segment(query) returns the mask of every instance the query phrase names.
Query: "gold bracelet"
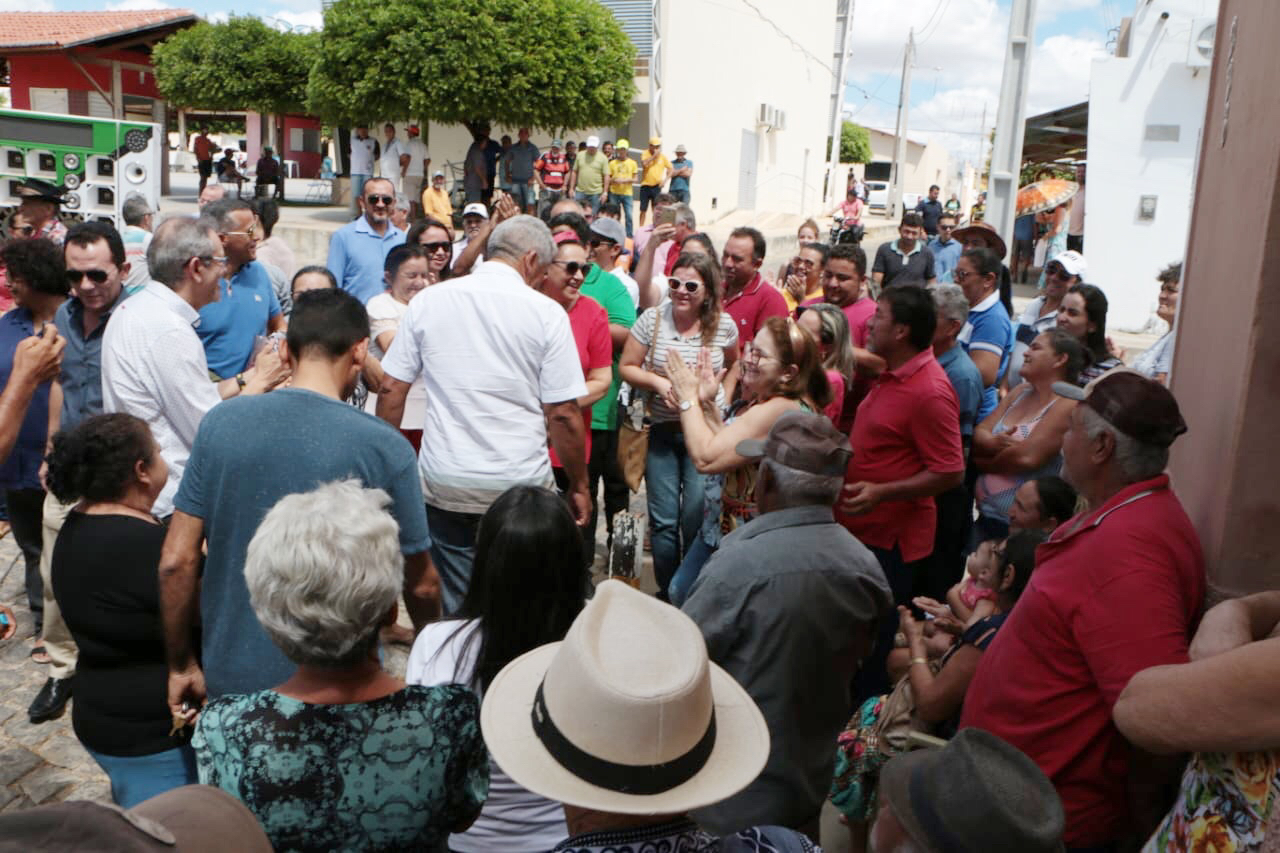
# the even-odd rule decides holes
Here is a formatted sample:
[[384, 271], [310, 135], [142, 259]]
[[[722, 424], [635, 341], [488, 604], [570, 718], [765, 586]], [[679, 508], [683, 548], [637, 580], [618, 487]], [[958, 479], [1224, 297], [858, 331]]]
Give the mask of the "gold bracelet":
[[922, 657], [915, 657], [910, 660], [910, 665], [921, 664], [928, 664], [927, 658]]

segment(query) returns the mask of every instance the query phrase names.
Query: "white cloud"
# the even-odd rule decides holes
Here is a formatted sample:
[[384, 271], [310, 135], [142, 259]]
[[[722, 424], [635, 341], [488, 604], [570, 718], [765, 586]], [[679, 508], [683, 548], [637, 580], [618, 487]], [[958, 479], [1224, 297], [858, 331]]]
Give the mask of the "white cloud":
[[55, 10], [52, 0], [0, 0], [0, 12], [46, 12]]
[[175, 8], [171, 4], [167, 3], [162, 0], [118, 0], [118, 2], [108, 3], [105, 7], [107, 11], [131, 11]]
[[[305, 11], [293, 11], [286, 9], [278, 9], [262, 16], [266, 22], [281, 29], [288, 28], [297, 28], [317, 30], [321, 29], [323, 24], [323, 13], [317, 9]], [[286, 26], [281, 26], [282, 21]]]

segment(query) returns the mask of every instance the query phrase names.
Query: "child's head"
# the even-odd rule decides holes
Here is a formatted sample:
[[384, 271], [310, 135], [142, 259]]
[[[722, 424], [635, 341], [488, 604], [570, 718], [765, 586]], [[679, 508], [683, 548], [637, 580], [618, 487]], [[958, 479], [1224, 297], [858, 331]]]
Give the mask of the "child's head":
[[1025, 482], [1016, 491], [1009, 513], [1010, 531], [1037, 529], [1051, 532], [1075, 514], [1076, 492], [1065, 480], [1056, 476], [1043, 476]]
[[1027, 529], [1012, 533], [1003, 543], [997, 543], [994, 553], [998, 579], [997, 588], [1004, 587], [999, 591], [1011, 601], [1016, 601], [1026, 587], [1035, 566], [1035, 549], [1048, 538], [1048, 532], [1042, 529]]
[[994, 590], [998, 588], [999, 572], [1000, 567], [997, 555], [1002, 547], [1002, 539], [990, 539], [980, 543], [977, 549], [969, 555], [966, 564], [966, 571], [978, 588]]

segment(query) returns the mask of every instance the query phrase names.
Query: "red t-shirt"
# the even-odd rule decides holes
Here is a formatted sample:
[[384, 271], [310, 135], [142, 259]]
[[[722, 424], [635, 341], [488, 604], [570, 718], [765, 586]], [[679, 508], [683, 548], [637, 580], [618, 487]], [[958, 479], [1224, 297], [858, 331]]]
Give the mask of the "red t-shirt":
[[738, 293], [731, 297], [725, 299], [723, 307], [733, 318], [738, 327], [739, 339], [743, 345], [752, 340], [768, 318], [776, 316], [786, 318], [789, 313], [782, 293], [765, 280], [761, 274], [757, 273], [751, 282]]
[[[612, 347], [607, 314], [604, 308], [589, 296], [581, 295], [568, 313], [569, 320], [585, 378], [591, 369], [612, 366]], [[585, 453], [589, 458], [591, 447], [591, 425], [592, 407], [582, 408], [585, 439]], [[562, 467], [553, 446], [549, 451], [553, 467]]]
[[549, 190], [559, 190], [564, 186], [567, 173], [571, 165], [563, 154], [554, 156], [548, 153], [539, 158], [535, 164], [535, 169], [539, 174], [544, 185]]
[[1129, 746], [1112, 722], [1112, 707], [1132, 676], [1147, 667], [1186, 662], [1188, 645], [1203, 606], [1206, 567], [1197, 534], [1165, 475], [1124, 488], [1097, 510], [1076, 517], [1059, 527], [1037, 551], [1037, 566], [1025, 591], [982, 659], [965, 697], [961, 726], [987, 729], [1025, 752], [1055, 784], [1066, 814], [1065, 846], [1095, 846], [1117, 839], [1130, 830], [1127, 791]]
[[[844, 482], [886, 483], [907, 479], [925, 470], [937, 473], [963, 472], [965, 466], [960, 436], [958, 406], [954, 390], [930, 347], [900, 366], [878, 376], [858, 409], [850, 438], [853, 451]], [[850, 517], [837, 508], [836, 519], [865, 544], [888, 550], [897, 545], [905, 563], [922, 559], [932, 554], [936, 524], [935, 502], [931, 496], [903, 501], [884, 501], [868, 512]]]
[[834, 370], [825, 370], [826, 375], [831, 391], [831, 401], [823, 410], [828, 419], [838, 428], [841, 420], [845, 395], [845, 380], [839, 372]]

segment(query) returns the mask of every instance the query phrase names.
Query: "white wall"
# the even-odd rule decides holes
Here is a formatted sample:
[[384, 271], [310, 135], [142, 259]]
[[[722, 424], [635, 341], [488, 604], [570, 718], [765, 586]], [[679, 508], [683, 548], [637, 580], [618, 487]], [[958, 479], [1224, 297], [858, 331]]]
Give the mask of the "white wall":
[[[1109, 298], [1108, 325], [1124, 330], [1141, 330], [1155, 312], [1159, 287], [1154, 277], [1167, 263], [1183, 259], [1188, 235], [1196, 169], [1211, 69], [1187, 67], [1187, 57], [1193, 20], [1216, 16], [1217, 0], [1138, 0], [1128, 57], [1094, 60], [1091, 77], [1084, 251], [1089, 263], [1088, 280], [1102, 287]], [[1146, 138], [1149, 125], [1177, 126], [1178, 141], [1153, 141]], [[1139, 215], [1142, 196], [1156, 196], [1156, 218], [1144, 221]]]
[[[691, 184], [691, 202], [700, 223], [709, 223], [737, 209], [805, 215], [820, 211], [832, 80], [830, 68], [835, 40], [835, 0], [805, 0], [802, 11], [789, 0], [756, 0], [762, 15], [779, 22], [804, 49], [803, 53], [745, 4], [727, 4], [713, 0], [681, 0], [662, 4], [662, 70], [661, 123], [665, 149], [670, 153], [678, 142], [685, 144], [696, 168]], [[786, 129], [766, 131], [756, 126], [757, 109], [764, 102], [786, 111]]]
[[[941, 198], [945, 201], [952, 192], [960, 193], [960, 186], [956, 184], [949, 151], [935, 141], [924, 144], [908, 139], [905, 149], [905, 162], [903, 166], [904, 192], [925, 195], [931, 185], [937, 184], [941, 191]], [[894, 156], [895, 138], [893, 134], [873, 129], [868, 129], [873, 161], [892, 161]]]

